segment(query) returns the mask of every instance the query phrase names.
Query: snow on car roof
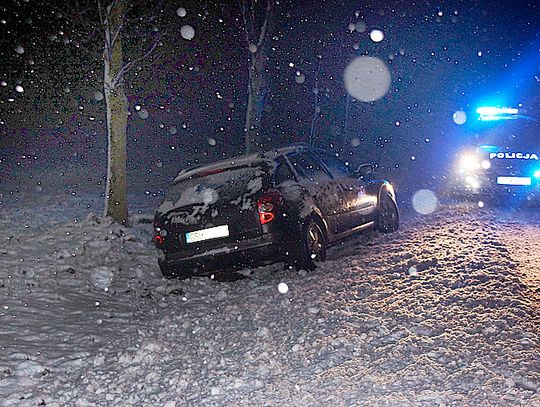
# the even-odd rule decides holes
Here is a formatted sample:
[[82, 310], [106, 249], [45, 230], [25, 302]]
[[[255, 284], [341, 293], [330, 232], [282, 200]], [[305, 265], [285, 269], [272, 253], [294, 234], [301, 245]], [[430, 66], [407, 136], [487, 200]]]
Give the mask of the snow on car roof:
[[293, 145], [276, 149], [262, 153], [256, 153], [244, 156], [240, 156], [227, 159], [205, 165], [201, 165], [181, 170], [175, 178], [173, 182], [175, 184], [180, 181], [191, 177], [203, 171], [208, 172], [216, 171], [234, 167], [249, 166], [259, 163], [264, 163], [271, 164], [274, 158], [278, 155], [292, 151], [294, 151], [308, 147], [302, 143]]
[[236, 157], [229, 159], [223, 160], [207, 165], [202, 165], [185, 169], [180, 171], [174, 180], [174, 184], [180, 181], [191, 177], [203, 171], [210, 172], [234, 167], [251, 166], [256, 163], [265, 160], [258, 154], [250, 154], [252, 155]]

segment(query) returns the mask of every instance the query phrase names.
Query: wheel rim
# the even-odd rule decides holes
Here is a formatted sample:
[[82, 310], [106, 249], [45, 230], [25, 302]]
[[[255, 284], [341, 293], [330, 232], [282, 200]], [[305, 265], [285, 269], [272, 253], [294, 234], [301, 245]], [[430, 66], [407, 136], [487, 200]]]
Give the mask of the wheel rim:
[[312, 262], [317, 263], [324, 261], [325, 250], [324, 243], [324, 239], [320, 230], [315, 224], [311, 224], [307, 232], [307, 245], [309, 254]]
[[381, 201], [380, 216], [380, 225], [383, 230], [388, 230], [395, 226], [397, 222], [397, 211], [393, 202], [389, 196], [385, 195], [385, 198]]

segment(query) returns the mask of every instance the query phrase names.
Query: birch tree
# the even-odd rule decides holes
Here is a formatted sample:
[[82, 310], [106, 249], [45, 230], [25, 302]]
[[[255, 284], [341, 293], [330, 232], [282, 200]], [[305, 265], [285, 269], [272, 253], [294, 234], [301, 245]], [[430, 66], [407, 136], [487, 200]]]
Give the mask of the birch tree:
[[[81, 44], [92, 41], [96, 38], [101, 38], [102, 44], [103, 78], [103, 91], [106, 107], [106, 123], [108, 147], [107, 160], [107, 173], [104, 210], [103, 215], [111, 218], [115, 221], [124, 225], [128, 225], [127, 180], [127, 157], [126, 153], [127, 137], [128, 104], [125, 89], [125, 79], [126, 73], [149, 57], [160, 43], [161, 39], [160, 22], [160, 13], [163, 14], [163, 2], [159, 2], [157, 9], [144, 1], [136, 3], [131, 0], [98, 0], [97, 3], [91, 0], [85, 2], [80, 0], [67, 5], [61, 11], [72, 21], [75, 26], [80, 26], [82, 32], [86, 32], [78, 36], [87, 38], [78, 44], [78, 49], [84, 49]], [[146, 19], [153, 22], [150, 36], [140, 32], [137, 36], [146, 40], [141, 42], [137, 56], [124, 60], [123, 40], [128, 22], [128, 14], [134, 6], [142, 10], [148, 11], [154, 14]], [[143, 17], [139, 16], [138, 21], [142, 21]]]
[[268, 57], [272, 30], [275, 16], [275, 0], [266, 0], [266, 6], [262, 7], [256, 0], [241, 0], [241, 7], [244, 26], [245, 38], [249, 62], [246, 112], [245, 121], [245, 153], [249, 154], [263, 149], [263, 143], [261, 135], [261, 120], [269, 92], [267, 73]]
[[105, 6], [98, 2], [101, 25], [104, 31], [103, 74], [103, 86], [105, 98], [107, 115], [106, 120], [107, 125], [108, 145], [107, 176], [104, 215], [109, 217], [118, 222], [124, 224], [128, 224], [127, 191], [127, 161], [126, 152], [128, 107], [125, 89], [125, 74], [140, 61], [148, 57], [155, 49], [159, 43], [160, 35], [156, 36], [144, 53], [124, 64], [122, 41], [122, 35], [130, 0], [114, 0]]
[[126, 12], [126, 0], [117, 0], [105, 7], [99, 5], [101, 20], [104, 31], [104, 47], [103, 58], [104, 68], [103, 87], [106, 105], [106, 118], [108, 141], [107, 173], [104, 215], [126, 225], [128, 221], [127, 194], [126, 144], [127, 132], [127, 98], [124, 86], [124, 75], [125, 67], [123, 63], [122, 36], [122, 30]]

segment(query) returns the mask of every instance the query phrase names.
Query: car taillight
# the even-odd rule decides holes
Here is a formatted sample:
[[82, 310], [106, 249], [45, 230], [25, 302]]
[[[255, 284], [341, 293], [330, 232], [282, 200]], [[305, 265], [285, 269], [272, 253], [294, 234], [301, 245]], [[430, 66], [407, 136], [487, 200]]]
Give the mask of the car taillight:
[[164, 237], [158, 234], [157, 234], [153, 236], [154, 243], [158, 246], [162, 246], [164, 243]]
[[281, 193], [277, 190], [271, 189], [258, 199], [257, 205], [258, 209], [259, 217], [261, 225], [263, 225], [268, 223], [275, 219], [276, 214], [276, 210], [282, 205], [283, 201], [283, 197]]
[[155, 219], [154, 222], [154, 230], [153, 241], [156, 245], [157, 246], [162, 246], [164, 243], [164, 236], [166, 236], [166, 231], [163, 227], [159, 219]]

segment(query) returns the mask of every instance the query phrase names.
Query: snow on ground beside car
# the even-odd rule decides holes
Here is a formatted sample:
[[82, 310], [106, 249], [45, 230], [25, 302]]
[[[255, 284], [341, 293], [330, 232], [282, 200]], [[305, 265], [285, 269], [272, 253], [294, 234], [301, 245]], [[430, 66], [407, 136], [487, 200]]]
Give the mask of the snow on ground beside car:
[[[512, 248], [511, 256], [519, 262], [520, 266], [519, 270], [525, 283], [531, 286], [532, 289], [540, 293], [540, 255], [538, 255], [538, 247], [540, 240], [540, 229], [538, 226], [540, 223], [540, 209], [535, 211], [528, 212], [526, 218], [520, 217], [509, 218], [507, 214], [504, 219], [505, 221], [503, 227], [502, 242], [506, 245]], [[535, 305], [540, 307], [540, 302]]]
[[49, 207], [0, 211], [2, 238], [0, 245], [0, 395], [4, 405], [90, 406], [95, 405], [322, 405], [540, 405], [540, 357], [538, 256], [523, 245], [538, 242], [540, 219], [526, 220], [525, 215], [458, 207], [446, 208], [426, 217], [407, 215], [400, 231], [386, 236], [371, 231], [330, 250], [330, 259], [313, 273], [290, 271], [276, 265], [243, 272], [245, 278], [230, 282], [199, 278], [186, 281], [167, 281], [160, 278], [148, 223], [136, 223], [128, 230], [86, 213], [83, 197], [74, 207], [51, 200]]

